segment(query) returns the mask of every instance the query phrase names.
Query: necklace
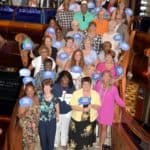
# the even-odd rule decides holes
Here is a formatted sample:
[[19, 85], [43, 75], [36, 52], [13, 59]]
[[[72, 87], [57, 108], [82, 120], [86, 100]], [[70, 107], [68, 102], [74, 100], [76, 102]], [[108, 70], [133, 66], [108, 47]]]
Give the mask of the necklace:
[[51, 95], [44, 95], [45, 101], [50, 101], [52, 97]]

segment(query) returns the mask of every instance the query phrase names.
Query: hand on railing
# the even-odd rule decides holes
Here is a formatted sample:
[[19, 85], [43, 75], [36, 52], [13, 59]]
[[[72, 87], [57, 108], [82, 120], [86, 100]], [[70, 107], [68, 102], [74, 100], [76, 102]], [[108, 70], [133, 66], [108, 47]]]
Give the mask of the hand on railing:
[[0, 136], [3, 132], [3, 131], [0, 127]]
[[127, 123], [127, 124], [131, 122], [132, 120], [132, 118], [126, 109], [127, 108], [121, 108], [121, 122], [123, 123]]

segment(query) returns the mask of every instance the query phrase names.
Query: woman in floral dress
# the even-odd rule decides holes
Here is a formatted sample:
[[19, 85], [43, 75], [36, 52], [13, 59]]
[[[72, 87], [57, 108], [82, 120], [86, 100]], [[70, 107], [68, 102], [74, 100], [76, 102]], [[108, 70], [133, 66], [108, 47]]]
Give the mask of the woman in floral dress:
[[25, 88], [25, 95], [31, 98], [32, 100], [32, 105], [30, 106], [19, 106], [18, 111], [19, 122], [23, 132], [22, 143], [23, 141], [23, 149], [26, 150], [34, 150], [35, 148], [35, 144], [37, 143], [38, 139], [38, 131], [39, 113], [39, 102], [37, 96], [36, 97], [34, 86], [30, 83], [28, 83]]

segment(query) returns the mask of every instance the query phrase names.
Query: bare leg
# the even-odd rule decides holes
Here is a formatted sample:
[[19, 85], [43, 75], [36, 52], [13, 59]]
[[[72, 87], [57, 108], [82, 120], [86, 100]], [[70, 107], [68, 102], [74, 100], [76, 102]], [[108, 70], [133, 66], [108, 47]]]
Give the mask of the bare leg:
[[102, 150], [102, 145], [104, 144], [107, 133], [107, 125], [100, 125], [100, 135], [99, 139], [100, 137], [99, 142], [100, 142], [99, 145], [100, 145], [100, 149], [98, 150]]
[[34, 144], [29, 144], [29, 150], [34, 150], [34, 145], [36, 144], [32, 143]]

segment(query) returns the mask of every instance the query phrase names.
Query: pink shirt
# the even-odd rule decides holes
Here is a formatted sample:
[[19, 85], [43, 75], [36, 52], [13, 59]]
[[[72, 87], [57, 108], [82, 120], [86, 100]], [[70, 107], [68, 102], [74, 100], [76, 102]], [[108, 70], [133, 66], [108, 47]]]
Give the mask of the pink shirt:
[[98, 81], [95, 86], [94, 88], [99, 94], [101, 98], [101, 102], [102, 104], [99, 110], [98, 111], [98, 115], [97, 120], [100, 124], [111, 125], [112, 125], [114, 113], [114, 108], [116, 102], [119, 106], [124, 107], [125, 107], [125, 105], [124, 101], [120, 98], [117, 87], [113, 85], [108, 89], [105, 89], [103, 86], [101, 81]]
[[[107, 63], [103, 62], [101, 63], [99, 63], [96, 67], [96, 71], [101, 73], [105, 71], [106, 70], [107, 70], [109, 69], [107, 69], [105, 64]], [[116, 76], [116, 72], [115, 69], [116, 65], [114, 63], [114, 66], [110, 69], [109, 70], [110, 71], [113, 78], [117, 77]]]

